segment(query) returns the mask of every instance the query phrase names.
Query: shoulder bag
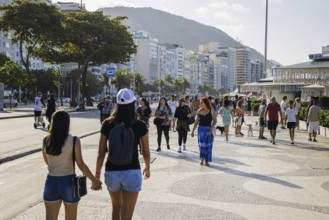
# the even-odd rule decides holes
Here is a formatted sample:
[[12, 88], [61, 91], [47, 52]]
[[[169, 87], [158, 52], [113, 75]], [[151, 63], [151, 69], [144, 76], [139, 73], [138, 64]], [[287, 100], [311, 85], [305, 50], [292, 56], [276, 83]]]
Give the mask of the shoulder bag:
[[[74, 193], [74, 197], [79, 198], [87, 194], [87, 185], [86, 176], [82, 175], [78, 176], [73, 177], [72, 181], [73, 185]], [[73, 155], [72, 153], [73, 162], [74, 174], [75, 172], [75, 150], [76, 136], [74, 136], [73, 139]]]

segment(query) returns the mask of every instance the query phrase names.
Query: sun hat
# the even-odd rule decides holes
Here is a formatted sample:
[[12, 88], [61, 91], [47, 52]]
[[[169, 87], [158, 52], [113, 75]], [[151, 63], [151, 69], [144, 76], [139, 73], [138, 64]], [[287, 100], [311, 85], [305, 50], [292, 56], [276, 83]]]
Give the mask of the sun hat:
[[136, 99], [132, 90], [125, 88], [123, 89], [121, 89], [117, 94], [117, 104], [120, 104], [121, 105], [133, 103]]

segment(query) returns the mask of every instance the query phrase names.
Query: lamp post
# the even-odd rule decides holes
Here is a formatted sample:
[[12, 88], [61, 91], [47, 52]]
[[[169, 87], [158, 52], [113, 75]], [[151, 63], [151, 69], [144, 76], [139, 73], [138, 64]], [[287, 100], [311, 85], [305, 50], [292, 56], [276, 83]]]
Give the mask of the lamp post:
[[264, 71], [263, 76], [265, 79], [267, 67], [267, 39], [268, 23], [268, 0], [266, 0], [266, 7], [265, 22], [265, 51], [264, 56], [265, 54], [264, 67]]

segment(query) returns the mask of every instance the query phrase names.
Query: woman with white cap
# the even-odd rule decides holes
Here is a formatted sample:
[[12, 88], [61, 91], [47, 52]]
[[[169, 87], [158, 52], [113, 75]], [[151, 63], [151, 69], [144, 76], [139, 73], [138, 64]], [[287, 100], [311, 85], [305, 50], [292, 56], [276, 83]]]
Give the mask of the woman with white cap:
[[[101, 134], [99, 142], [99, 148], [96, 166], [96, 171], [95, 176], [99, 179], [107, 150], [107, 142], [109, 142], [108, 157], [105, 166], [105, 180], [112, 202], [112, 219], [130, 219], [132, 218], [139, 191], [141, 191], [142, 180], [142, 172], [145, 179], [150, 177], [150, 156], [148, 138], [148, 130], [146, 124], [142, 121], [136, 119], [135, 106], [135, 97], [133, 91], [125, 88], [120, 90], [117, 95], [117, 104], [111, 116], [102, 123]], [[120, 140], [113, 140], [114, 133], [118, 131], [120, 125], [120, 129], [129, 128], [124, 131], [132, 131], [132, 150], [133, 148], [132, 157], [128, 163], [120, 163], [121, 161], [114, 161], [113, 156], [115, 154], [123, 148], [131, 141], [124, 138], [120, 141], [127, 144], [125, 145], [117, 146], [112, 143]], [[142, 145], [142, 153], [144, 160], [145, 168], [141, 173], [141, 169], [138, 157], [138, 145], [141, 141]]]

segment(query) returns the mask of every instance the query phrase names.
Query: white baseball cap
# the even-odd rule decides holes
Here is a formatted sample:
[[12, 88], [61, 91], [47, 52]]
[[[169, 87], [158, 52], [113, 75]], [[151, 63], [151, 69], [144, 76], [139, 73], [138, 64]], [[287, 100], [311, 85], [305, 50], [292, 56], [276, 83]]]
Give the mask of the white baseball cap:
[[121, 105], [133, 103], [136, 99], [132, 90], [125, 88], [123, 89], [121, 89], [117, 94], [117, 104], [121, 104]]

